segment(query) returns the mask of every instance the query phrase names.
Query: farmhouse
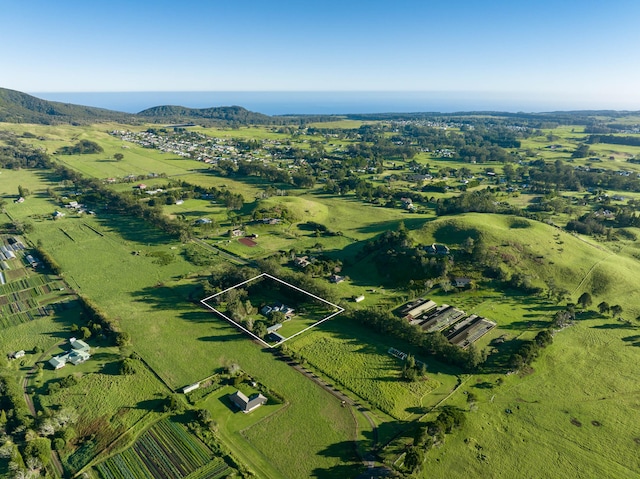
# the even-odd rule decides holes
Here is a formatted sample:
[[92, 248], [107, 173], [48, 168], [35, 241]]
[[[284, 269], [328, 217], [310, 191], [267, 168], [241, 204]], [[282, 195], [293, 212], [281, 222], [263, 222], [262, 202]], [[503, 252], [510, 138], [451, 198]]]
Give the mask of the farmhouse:
[[472, 284], [472, 280], [469, 278], [464, 277], [460, 277], [458, 278], [454, 278], [454, 286], [460, 288], [465, 288]]
[[77, 365], [83, 363], [89, 359], [90, 358], [90, 354], [86, 351], [78, 350], [73, 350], [68, 356], [67, 360], [73, 364], [73, 365]]
[[446, 245], [442, 244], [433, 243], [432, 245], [429, 245], [425, 247], [425, 249], [428, 254], [441, 255], [448, 255], [450, 252], [449, 248]]
[[242, 412], [247, 413], [259, 407], [267, 402], [267, 398], [260, 393], [256, 393], [248, 397], [239, 390], [229, 396], [229, 398]]
[[63, 368], [66, 365], [67, 355], [63, 355], [58, 357], [54, 357], [49, 360], [49, 363], [55, 370]]
[[229, 236], [234, 237], [239, 237], [244, 236], [244, 231], [241, 229], [232, 229], [234, 230], [229, 230]]
[[85, 342], [72, 337], [69, 341], [72, 349], [65, 354], [53, 357], [49, 360], [49, 364], [55, 369], [60, 369], [65, 366], [67, 362], [76, 365], [86, 362], [90, 357], [90, 346]]
[[26, 353], [24, 350], [21, 350], [9, 355], [9, 358], [12, 359], [18, 359], [24, 357]]
[[287, 320], [292, 318], [296, 311], [292, 308], [283, 304], [277, 303], [271, 306], [266, 305], [261, 309], [261, 313], [265, 316], [269, 316], [271, 314], [275, 312], [282, 312]]

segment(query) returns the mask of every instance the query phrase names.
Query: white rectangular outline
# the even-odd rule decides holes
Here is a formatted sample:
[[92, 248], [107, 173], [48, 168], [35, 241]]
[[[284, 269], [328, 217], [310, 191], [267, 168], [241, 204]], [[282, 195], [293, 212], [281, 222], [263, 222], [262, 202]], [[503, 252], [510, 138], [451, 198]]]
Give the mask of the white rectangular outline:
[[[320, 297], [282, 280], [267, 273], [261, 273], [261, 274], [235, 285], [220, 292], [202, 299], [200, 302], [208, 308], [219, 315], [238, 328], [268, 348], [273, 348], [311, 329], [345, 311], [345, 309]], [[253, 281], [263, 277], [267, 277], [273, 280], [277, 281], [303, 293], [311, 297], [327, 304], [337, 309], [337, 311], [296, 333], [272, 345], [268, 343], [238, 323], [234, 321], [223, 313], [207, 303], [208, 300]]]

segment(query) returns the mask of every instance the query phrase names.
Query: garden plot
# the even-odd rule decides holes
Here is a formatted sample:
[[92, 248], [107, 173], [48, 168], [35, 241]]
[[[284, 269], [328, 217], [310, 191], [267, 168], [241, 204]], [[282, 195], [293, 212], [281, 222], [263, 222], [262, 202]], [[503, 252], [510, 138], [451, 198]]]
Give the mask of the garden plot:
[[168, 419], [162, 419], [139, 437], [131, 447], [99, 464], [96, 468], [103, 479], [181, 479], [195, 473], [194, 477], [200, 477], [209, 479], [226, 477], [231, 471], [221, 458], [216, 458], [213, 454], [202, 442], [192, 435], [182, 426]]

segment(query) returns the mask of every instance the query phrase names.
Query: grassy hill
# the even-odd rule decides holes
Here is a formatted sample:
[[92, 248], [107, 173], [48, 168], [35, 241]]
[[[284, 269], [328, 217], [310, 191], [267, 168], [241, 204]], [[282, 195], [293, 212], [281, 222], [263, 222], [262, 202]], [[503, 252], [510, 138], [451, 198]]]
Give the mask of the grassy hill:
[[416, 239], [423, 243], [435, 242], [448, 244], [451, 248], [462, 248], [468, 237], [477, 242], [482, 242], [494, 259], [496, 268], [506, 276], [517, 274], [527, 276], [534, 286], [546, 289], [550, 285], [567, 291], [575, 301], [582, 292], [588, 292], [594, 296], [594, 302], [606, 301], [611, 304], [620, 303], [629, 314], [624, 316], [635, 318], [640, 312], [640, 302], [636, 299], [639, 291], [634, 273], [639, 266], [634, 252], [637, 248], [637, 242], [626, 243], [618, 242], [605, 244], [592, 242], [587, 238], [571, 234], [552, 226], [542, 223], [509, 216], [471, 213], [454, 217], [440, 218], [425, 224], [423, 228], [415, 232]]

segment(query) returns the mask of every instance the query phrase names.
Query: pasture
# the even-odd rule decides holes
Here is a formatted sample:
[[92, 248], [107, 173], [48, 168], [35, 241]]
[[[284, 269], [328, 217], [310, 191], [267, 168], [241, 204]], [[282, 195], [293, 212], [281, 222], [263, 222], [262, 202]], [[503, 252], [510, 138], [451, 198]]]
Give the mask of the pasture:
[[[229, 387], [219, 388], [196, 405], [211, 411], [223, 444], [260, 477], [288, 478], [317, 477], [321, 479], [355, 477], [361, 467], [356, 455], [372, 444], [371, 424], [342, 407], [337, 399], [197, 303], [207, 271], [184, 260], [183, 245], [140, 220], [103, 214], [82, 217], [71, 213], [56, 222], [49, 217], [57, 207], [45, 190], [58, 182], [49, 172], [1, 170], [0, 187], [9, 217], [34, 224], [29, 238], [49, 252], [62, 267], [68, 285], [87, 296], [131, 338], [131, 343], [120, 349], [88, 339], [96, 351], [90, 362], [58, 371], [42, 370], [28, 386], [40, 393], [41, 406], [53, 409], [71, 407], [79, 413], [78, 437], [93, 439], [77, 450], [66, 448], [61, 457], [70, 470], [78, 471], [106, 447], [119, 448], [132, 440], [158, 418], [162, 400], [170, 392], [235, 365], [285, 398], [285, 404], [268, 404], [247, 415], [233, 411], [225, 400]], [[339, 316], [285, 343], [320, 376], [366, 407], [371, 405], [380, 445], [442, 402], [467, 407], [464, 392], [473, 392], [480, 398], [464, 429], [427, 454], [424, 477], [508, 477], [515, 469], [530, 477], [634, 477], [640, 468], [636, 454], [640, 436], [632, 413], [640, 407], [634, 372], [640, 335], [633, 321], [627, 323], [580, 311], [578, 324], [557, 333], [553, 343], [533, 365], [533, 374], [501, 376], [492, 372], [469, 377], [430, 358], [415, 355], [427, 365], [427, 379], [409, 383], [401, 378], [402, 362], [388, 354], [389, 346], [414, 354], [415, 348], [343, 320]], [[257, 177], [233, 178], [218, 176], [203, 163], [123, 142], [106, 133], [118, 125], [91, 127], [10, 125], [19, 134], [27, 130], [40, 138], [24, 140], [51, 152], [82, 139], [97, 141], [106, 151], [97, 155], [56, 156], [56, 160], [87, 176], [105, 178], [164, 173], [144, 183], [161, 186], [173, 179], [243, 194], [245, 205], [238, 213], [248, 215], [254, 207], [286, 207], [295, 222], [277, 225], [246, 224], [243, 229], [258, 236], [253, 247], [222, 235], [234, 219], [222, 204], [196, 199], [162, 207], [166, 215], [193, 220], [208, 216], [222, 226], [198, 232], [212, 244], [248, 259], [261, 258], [279, 251], [326, 255], [344, 260], [345, 283], [328, 285], [344, 300], [365, 293], [366, 301], [350, 307], [381, 306], [392, 310], [415, 292], [382, 288], [383, 279], [370, 257], [355, 259], [365, 241], [404, 222], [414, 241], [446, 243], [454, 250], [454, 269], [466, 239], [484, 240], [505, 275], [526, 274], [535, 287], [566, 292], [567, 301], [575, 301], [582, 292], [592, 293], [595, 303], [624, 304], [623, 319], [634, 320], [640, 313], [638, 280], [640, 243], [629, 236], [610, 242], [574, 235], [543, 223], [490, 214], [468, 214], [439, 219], [431, 213], [410, 213], [398, 207], [380, 207], [348, 195], [325, 195], [319, 182], [313, 190], [288, 189], [289, 196], [262, 197], [269, 182]], [[492, 341], [499, 337], [524, 341], [546, 326], [564, 301], [500, 289], [497, 281], [487, 280], [472, 266], [451, 270], [479, 280], [479, 290], [451, 291], [435, 288], [426, 296], [498, 322], [498, 326], [477, 343], [501, 355]], [[156, 476], [143, 457], [167, 444], [177, 452], [156, 458], [171, 478], [217, 475], [217, 459], [203, 469], [204, 453], [164, 420], [144, 433], [132, 446], [97, 466], [102, 479]], [[49, 316], [25, 322], [7, 315], [11, 308], [0, 301], [4, 324], [0, 344], [7, 351], [27, 349], [24, 360], [9, 365], [20, 376], [36, 361], [35, 346], [54, 352], [80, 314], [75, 302]], [[547, 161], [566, 160], [585, 137], [582, 127], [564, 126], [522, 141], [523, 146]], [[297, 148], [308, 149], [322, 136], [299, 137], [261, 127], [218, 129], [197, 127], [193, 130], [219, 137], [291, 141]], [[54, 293], [59, 280], [27, 274], [12, 279], [24, 283], [15, 299], [29, 306], [60, 299], [68, 292]], [[592, 145], [600, 166], [612, 169], [638, 169], [625, 161], [639, 149], [614, 145]], [[466, 164], [420, 152], [415, 160], [433, 167], [469, 168], [476, 175], [497, 164]], [[131, 377], [117, 374], [118, 360], [134, 352], [144, 359]], [[77, 384], [44, 395], [49, 384], [69, 376], [77, 377]], [[343, 121], [318, 124], [318, 128], [357, 128], [362, 122]], [[32, 191], [23, 204], [14, 204], [18, 184]], [[308, 221], [320, 223], [338, 235], [322, 234], [304, 224]], [[510, 202], [525, 207], [534, 194], [507, 197]], [[387, 159], [382, 176], [404, 174]], [[287, 337], [297, 331], [292, 320], [282, 328]], [[403, 438], [384, 454], [390, 458], [403, 443]], [[131, 184], [113, 184], [117, 191], [130, 190]], [[454, 193], [425, 193], [437, 199]], [[392, 185], [392, 180], [376, 179], [375, 184]], [[257, 302], [268, 304], [272, 299], [263, 294]], [[574, 165], [585, 165], [590, 159], [575, 159]], [[392, 186], [411, 184], [401, 179]]]
[[521, 377], [514, 375], [505, 377], [503, 386], [493, 386], [483, 378], [468, 382], [464, 387], [479, 397], [477, 409], [469, 414], [467, 423], [462, 430], [448, 438], [445, 447], [434, 449], [428, 453], [422, 477], [443, 478], [455, 476], [509, 478], [515, 469], [525, 477], [551, 477], [559, 475], [569, 478], [637, 477], [640, 466], [638, 451], [639, 433], [635, 413], [640, 406], [635, 370], [638, 359], [638, 328], [626, 326], [610, 319], [581, 320], [575, 325], [556, 334], [553, 343], [533, 365], [535, 373]]
[[[275, 360], [221, 319], [189, 302], [189, 295], [199, 289], [192, 279], [180, 279], [197, 270], [178, 255], [180, 246], [139, 221], [98, 215], [91, 218], [64, 218], [56, 222], [49, 220], [37, 222], [32, 238], [40, 241], [62, 267], [70, 284], [91, 298], [109, 317], [117, 319], [121, 329], [130, 333], [132, 345], [129, 350], [135, 350], [171, 388], [175, 389], [192, 383], [232, 363], [236, 363], [261, 382], [281, 392], [290, 402], [286, 410], [270, 418], [269, 444], [256, 440], [258, 449], [283, 472], [284, 477], [309, 477], [315, 469], [321, 477], [332, 477], [328, 471], [340, 464], [350, 464], [357, 469], [353, 449], [348, 448], [338, 457], [322, 453], [333, 444], [351, 440], [355, 430], [354, 420], [338, 401], [285, 364]], [[176, 256], [167, 266], [157, 265], [155, 257], [147, 254], [161, 250]], [[291, 449], [286, 459], [270, 445], [294, 441], [299, 447]], [[95, 396], [86, 402], [100, 401], [102, 390], [97, 384], [86, 392]], [[86, 384], [116, 378], [88, 375]], [[155, 398], [155, 392], [141, 390], [147, 401]], [[78, 464], [83, 463], [91, 454], [84, 454]], [[319, 411], [317, 415], [309, 415], [308, 410]], [[108, 415], [95, 408], [100, 417]], [[113, 390], [137, 388], [124, 386]]]
[[402, 380], [401, 373], [403, 362], [387, 353], [391, 347], [410, 353], [416, 349], [393, 338], [386, 338], [357, 324], [349, 323], [339, 317], [300, 337], [286, 343], [291, 349], [301, 354], [310, 365], [329, 379], [393, 418], [406, 421], [419, 417], [427, 407], [435, 404], [454, 388], [457, 380], [455, 368], [448, 367], [430, 358], [416, 357], [427, 364], [427, 379], [414, 382]]

